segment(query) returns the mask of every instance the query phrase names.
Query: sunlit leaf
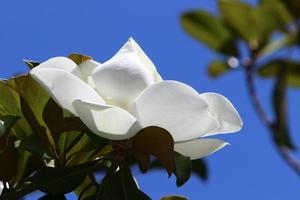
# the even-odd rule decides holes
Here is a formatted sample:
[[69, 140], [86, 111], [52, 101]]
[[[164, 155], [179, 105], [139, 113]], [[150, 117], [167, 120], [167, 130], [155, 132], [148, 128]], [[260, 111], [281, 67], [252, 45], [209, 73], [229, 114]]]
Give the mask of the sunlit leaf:
[[75, 63], [79, 65], [80, 64], [84, 62], [85, 61], [90, 60], [93, 58], [91, 57], [86, 55], [80, 54], [71, 54], [67, 57], [69, 58], [75, 62]]
[[215, 50], [220, 53], [236, 56], [238, 55], [238, 51], [232, 34], [219, 18], [212, 15], [208, 12], [199, 10], [195, 11], [191, 11], [183, 14], [181, 20], [183, 28], [192, 36], [209, 47]]
[[227, 72], [231, 69], [229, 65], [226, 63], [219, 60], [216, 60], [212, 61], [208, 67], [208, 73], [211, 77], [215, 78], [226, 73]]
[[34, 68], [40, 64], [41, 63], [37, 61], [27, 60], [23, 60], [27, 66], [28, 66], [30, 70]]

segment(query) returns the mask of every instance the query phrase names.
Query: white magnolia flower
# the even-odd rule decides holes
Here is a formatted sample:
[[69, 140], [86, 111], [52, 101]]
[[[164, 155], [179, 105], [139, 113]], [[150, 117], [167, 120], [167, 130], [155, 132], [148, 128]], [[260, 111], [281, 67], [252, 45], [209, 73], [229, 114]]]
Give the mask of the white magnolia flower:
[[0, 122], [0, 136], [4, 131], [4, 123], [1, 119]]
[[4, 184], [1, 180], [0, 183], [0, 197], [2, 193], [2, 192], [4, 188]]
[[204, 93], [200, 94], [191, 87], [183, 83], [169, 80], [163, 81], [152, 62], [134, 40], [132, 38], [109, 60], [102, 64], [90, 59], [78, 65], [66, 57], [53, 57], [30, 71], [31, 76], [36, 80], [50, 93], [52, 97], [59, 105], [80, 118], [92, 132], [102, 137], [113, 140], [119, 140], [131, 138], [142, 128], [150, 126], [158, 126], [164, 128], [170, 132], [175, 142], [175, 150], [193, 159], [205, 156], [218, 150], [229, 143], [217, 139], [199, 138], [217, 134], [235, 132], [241, 130], [242, 122], [238, 113], [228, 99], [219, 94], [213, 93]]

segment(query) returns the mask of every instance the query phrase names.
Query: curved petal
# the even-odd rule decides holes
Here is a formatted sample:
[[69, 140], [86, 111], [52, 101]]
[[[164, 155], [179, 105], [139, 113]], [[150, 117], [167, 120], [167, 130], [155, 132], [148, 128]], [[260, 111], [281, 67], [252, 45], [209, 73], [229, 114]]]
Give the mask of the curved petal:
[[201, 136], [214, 129], [219, 126], [216, 120], [210, 115], [207, 103], [205, 102], [193, 88], [183, 83], [172, 81], [163, 81], [153, 85], [144, 90], [141, 95], [137, 97], [131, 111], [138, 120], [142, 127], [153, 126], [158, 126], [167, 129], [172, 134], [174, 141], [184, 141], [196, 138]]
[[69, 72], [81, 78], [82, 78], [82, 76], [79, 68], [75, 62], [74, 62], [70, 59], [66, 57], [55, 57], [51, 58], [37, 66], [36, 68], [51, 68], [63, 70], [67, 72]]
[[4, 131], [4, 123], [1, 119], [0, 122], [0, 138], [1, 136], [1, 135]]
[[88, 102], [79, 100], [75, 100], [73, 104], [80, 118], [93, 133], [105, 138], [113, 140], [120, 140], [127, 139], [131, 137], [137, 133], [140, 128], [138, 124], [136, 119], [129, 113], [121, 108], [98, 104]]
[[215, 93], [204, 93], [200, 95], [202, 99], [203, 99], [208, 103], [209, 107], [209, 109], [213, 117], [217, 120], [220, 125], [219, 127], [214, 130], [211, 131], [204, 136], [208, 136], [217, 134], [230, 133], [239, 131], [242, 127], [243, 123], [238, 113], [230, 101], [225, 97], [219, 94]]
[[130, 37], [128, 41], [123, 47], [123, 48], [128, 50], [129, 51], [133, 50], [134, 51], [135, 51], [137, 55], [138, 55], [140, 59], [144, 64], [145, 67], [147, 68], [154, 78], [155, 82], [163, 81], [160, 75], [157, 71], [155, 66], [148, 56], [145, 53], [135, 40], [131, 37]]
[[92, 77], [92, 74], [95, 68], [101, 64], [93, 60], [87, 60], [77, 66], [81, 69], [80, 70], [82, 75], [83, 80], [88, 83], [88, 84], [94, 88], [95, 88], [95, 84]]
[[204, 157], [213, 153], [219, 150], [228, 145], [230, 144], [228, 143], [218, 139], [194, 139], [196, 140], [191, 140], [186, 142], [176, 143], [175, 142], [174, 151], [175, 151], [185, 156], [187, 156], [191, 158], [192, 159], [196, 159]]
[[87, 84], [83, 81], [74, 75], [65, 71], [57, 69], [49, 68], [35, 68], [30, 71], [31, 76], [43, 87], [60, 106], [76, 115], [77, 114], [72, 104], [73, 101], [78, 99], [98, 103], [104, 103], [103, 99]]
[[94, 70], [93, 75], [93, 79], [95, 83], [97, 90], [100, 94], [109, 104], [113, 105], [127, 109], [131, 106], [134, 100], [145, 88], [154, 83], [154, 79], [150, 73], [141, 61], [139, 57], [133, 48], [128, 48], [127, 42], [119, 51], [116, 55], [106, 62], [102, 64]]
[[4, 184], [1, 180], [0, 183], [0, 197], [2, 193], [2, 192], [4, 188]]

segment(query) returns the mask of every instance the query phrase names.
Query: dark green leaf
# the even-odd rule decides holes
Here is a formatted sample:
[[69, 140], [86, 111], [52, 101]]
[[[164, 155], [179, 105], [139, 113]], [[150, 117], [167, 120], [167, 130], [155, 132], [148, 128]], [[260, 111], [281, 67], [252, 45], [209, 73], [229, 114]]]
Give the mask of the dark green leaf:
[[223, 54], [236, 56], [238, 55], [238, 51], [232, 34], [223, 23], [220, 19], [214, 16], [209, 13], [204, 11], [199, 10], [197, 11], [193, 11], [183, 14], [181, 20], [183, 28], [192, 36], [201, 42], [205, 43], [209, 47], [217, 51], [218, 52]]
[[202, 159], [191, 160], [192, 166], [192, 172], [194, 173], [204, 180], [207, 180], [208, 178], [208, 168], [204, 160]]
[[4, 116], [2, 120], [4, 124], [3, 124], [4, 126], [2, 132], [0, 132], [0, 139], [1, 137], [1, 136], [9, 133], [12, 127], [20, 118], [19, 116], [7, 115], [5, 116]]
[[78, 54], [74, 53], [76, 54], [72, 54], [67, 57], [69, 58], [75, 62], [75, 63], [79, 65], [80, 64], [88, 60], [90, 60], [93, 58], [91, 57], [86, 55]]
[[47, 194], [38, 199], [41, 200], [67, 200], [65, 196], [63, 195], [55, 195]]
[[107, 173], [101, 184], [101, 195], [100, 199], [103, 200], [151, 200], [151, 198], [137, 188], [137, 186], [130, 171], [130, 169], [124, 166], [125, 167], [120, 167], [120, 169], [115, 172], [109, 173]]
[[215, 78], [226, 73], [227, 72], [231, 69], [229, 65], [227, 63], [217, 60], [215, 60], [211, 62], [208, 68], [208, 73], [211, 77]]
[[32, 69], [41, 64], [40, 63], [40, 62], [29, 60], [23, 60], [25, 63], [29, 68], [30, 69]]
[[176, 183], [178, 187], [182, 186], [190, 177], [191, 175], [191, 162], [190, 158], [182, 155], [176, 152], [174, 152], [174, 156], [176, 172], [175, 173], [177, 180], [176, 178]]
[[78, 200], [86, 200], [86, 198], [92, 197], [96, 195], [97, 190], [99, 186], [99, 184], [98, 184], [93, 176], [94, 175], [88, 175], [82, 183], [75, 191], [75, 192], [78, 196]]
[[170, 133], [166, 130], [162, 128], [153, 126], [151, 126], [143, 129], [138, 132], [133, 138], [133, 149], [134, 151], [145, 155], [149, 155], [151, 154], [155, 156], [163, 165], [166, 169], [169, 175], [171, 175], [171, 173], [175, 172], [175, 166], [173, 156], [174, 142], [172, 137]]
[[259, 67], [258, 74], [262, 77], [276, 77], [281, 68], [286, 68], [287, 83], [289, 86], [296, 87], [300, 87], [300, 63], [299, 61], [291, 60], [279, 59], [275, 59]]
[[68, 193], [74, 190], [84, 181], [85, 177], [95, 165], [95, 162], [89, 162], [82, 164], [64, 168], [56, 168], [46, 167], [42, 169], [37, 170], [37, 172], [28, 180], [31, 182], [40, 190], [48, 194], [57, 195]]

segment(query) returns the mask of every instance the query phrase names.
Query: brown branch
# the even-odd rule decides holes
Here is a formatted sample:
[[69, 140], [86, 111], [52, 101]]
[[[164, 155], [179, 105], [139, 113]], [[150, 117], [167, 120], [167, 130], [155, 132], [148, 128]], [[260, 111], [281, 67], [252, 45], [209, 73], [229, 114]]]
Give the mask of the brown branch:
[[[246, 78], [246, 84], [249, 96], [251, 101], [258, 116], [266, 127], [269, 129], [272, 139], [276, 133], [277, 134], [275, 130], [274, 129], [274, 122], [265, 111], [259, 98], [257, 94], [256, 88], [254, 82], [254, 67], [253, 60], [243, 66], [245, 70]], [[282, 158], [289, 166], [291, 168], [300, 176], [300, 163], [298, 159], [293, 156], [291, 151], [285, 147], [283, 146], [278, 146], [275, 141], [276, 140], [273, 140], [274, 144], [275, 147], [278, 152]]]

